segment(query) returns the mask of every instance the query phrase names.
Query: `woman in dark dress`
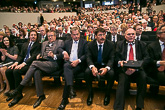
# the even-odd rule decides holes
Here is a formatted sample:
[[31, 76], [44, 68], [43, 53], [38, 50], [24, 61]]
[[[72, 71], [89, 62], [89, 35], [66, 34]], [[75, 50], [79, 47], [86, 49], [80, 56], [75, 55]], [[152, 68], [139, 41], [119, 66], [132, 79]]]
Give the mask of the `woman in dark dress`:
[[[10, 88], [9, 84], [5, 75], [5, 72], [8, 67], [9, 66], [16, 60], [18, 56], [18, 51], [19, 53], [17, 46], [15, 46], [10, 38], [6, 36], [4, 36], [2, 40], [2, 48], [0, 48], [0, 51], [2, 54], [1, 58], [2, 62], [0, 64], [0, 91], [1, 93], [4, 89], [5, 89], [5, 92], [4, 93], [8, 92], [9, 90], [10, 92]], [[3, 79], [6, 81], [6, 90], [5, 87], [5, 85]]]

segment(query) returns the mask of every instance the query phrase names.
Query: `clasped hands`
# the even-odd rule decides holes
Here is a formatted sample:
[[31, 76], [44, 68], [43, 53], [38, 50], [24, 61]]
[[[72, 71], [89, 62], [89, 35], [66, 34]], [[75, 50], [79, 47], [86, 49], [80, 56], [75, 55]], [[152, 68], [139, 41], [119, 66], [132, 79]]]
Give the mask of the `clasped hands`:
[[[64, 57], [62, 58], [66, 61], [69, 61], [70, 58], [67, 52], [65, 50], [63, 53]], [[75, 67], [80, 63], [78, 59], [74, 61], [73, 61], [70, 63], [72, 67]]]
[[92, 72], [93, 76], [97, 77], [96, 76], [97, 74], [101, 76], [105, 75], [107, 72], [107, 68], [101, 68], [99, 69], [103, 72], [99, 73], [97, 68], [95, 66], [93, 67], [92, 68]]
[[[132, 75], [136, 70], [132, 68], [127, 68], [127, 71], [125, 73], [128, 75]], [[126, 61], [119, 61], [120, 66], [123, 67], [123, 64], [128, 62]]]
[[6, 49], [0, 49], [0, 52], [4, 55], [6, 56], [8, 54]]

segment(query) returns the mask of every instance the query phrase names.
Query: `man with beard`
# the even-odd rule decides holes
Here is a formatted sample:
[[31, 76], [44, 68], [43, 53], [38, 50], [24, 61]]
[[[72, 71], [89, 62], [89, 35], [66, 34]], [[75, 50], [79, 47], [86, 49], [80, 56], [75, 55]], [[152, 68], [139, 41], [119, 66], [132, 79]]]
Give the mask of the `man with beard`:
[[105, 106], [109, 104], [110, 100], [110, 92], [114, 82], [114, 73], [113, 69], [114, 55], [114, 44], [108, 40], [106, 40], [106, 31], [102, 28], [98, 28], [95, 32], [95, 37], [96, 39], [88, 44], [87, 49], [87, 61], [88, 67], [86, 70], [85, 75], [85, 79], [89, 90], [89, 94], [87, 100], [87, 104], [88, 106], [92, 104], [93, 99], [93, 95], [92, 82], [93, 78], [97, 76], [97, 78], [101, 77], [105, 77], [107, 81], [107, 86], [105, 94], [104, 103]]

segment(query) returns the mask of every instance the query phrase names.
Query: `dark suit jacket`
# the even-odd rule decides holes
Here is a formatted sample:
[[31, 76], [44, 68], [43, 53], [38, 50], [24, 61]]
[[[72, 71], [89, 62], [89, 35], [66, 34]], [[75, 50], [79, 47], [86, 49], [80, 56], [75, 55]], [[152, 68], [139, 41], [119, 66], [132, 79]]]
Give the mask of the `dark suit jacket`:
[[[125, 37], [121, 35], [117, 34], [117, 42], [125, 39]], [[110, 40], [111, 42], [112, 36], [110, 33], [109, 36], [108, 35], [106, 39]]]
[[[82, 60], [81, 61], [80, 65], [85, 66], [84, 64], [86, 63], [86, 54], [87, 50], [86, 52], [87, 48], [86, 50], [87, 46], [86, 48], [87, 41], [83, 39], [80, 39], [78, 45], [78, 59]], [[68, 54], [69, 56], [71, 53], [72, 45], [73, 41], [71, 38], [70, 40], [66, 40], [63, 47], [61, 48], [60, 49], [61, 52], [66, 51]]]
[[[115, 52], [114, 47], [114, 45], [111, 41], [107, 40], [104, 42], [103, 48], [102, 59], [102, 63], [106, 64], [104, 65], [106, 66], [110, 66], [108, 67], [113, 68], [114, 56], [114, 50]], [[95, 40], [91, 42], [90, 42], [87, 47], [87, 62], [88, 66], [93, 65], [95, 65], [96, 67], [97, 63], [98, 51], [97, 41]]]
[[159, 41], [154, 41], [156, 42], [153, 42], [147, 46], [149, 47], [147, 48], [150, 59], [147, 66], [151, 68], [150, 69], [146, 69], [147, 73], [149, 73], [151, 75], [155, 75], [157, 74], [154, 74], [158, 72], [157, 67], [158, 69], [157, 62], [157, 61], [161, 61], [162, 60], [161, 56], [162, 58], [162, 54], [160, 45]]
[[141, 37], [140, 41], [149, 41], [149, 37], [146, 35], [141, 35]]
[[[33, 61], [34, 59], [35, 61], [36, 57], [40, 52], [41, 48], [41, 44], [37, 42], [35, 42], [32, 46], [30, 52], [30, 56], [32, 56], [28, 59], [27, 59], [25, 63], [28, 65], [30, 65]], [[26, 57], [28, 47], [29, 43], [30, 42], [27, 42], [23, 44], [21, 50], [21, 51], [16, 61], [16, 62], [20, 63], [19, 64], [23, 62], [25, 57]]]
[[[37, 39], [40, 44], [41, 41], [41, 37], [42, 39], [41, 34], [39, 34], [38, 37], [38, 39]], [[47, 34], [44, 41], [47, 41], [48, 39]]]
[[[122, 61], [122, 60], [126, 61], [127, 57], [127, 53], [128, 49], [127, 51], [128, 43], [127, 45], [126, 40], [121, 41], [117, 42], [116, 49], [116, 51], [115, 62]], [[136, 50], [135, 50], [137, 62], [139, 60], [143, 60], [145, 63], [147, 61], [149, 57], [148, 58], [148, 54], [146, 48], [146, 43], [139, 41], [135, 40], [135, 46]]]
[[[59, 37], [59, 33], [56, 34], [56, 39], [64, 40], [64, 41], [69, 39], [70, 36], [64, 33], [63, 33], [62, 37]], [[69, 36], [69, 37], [68, 38], [68, 36]]]

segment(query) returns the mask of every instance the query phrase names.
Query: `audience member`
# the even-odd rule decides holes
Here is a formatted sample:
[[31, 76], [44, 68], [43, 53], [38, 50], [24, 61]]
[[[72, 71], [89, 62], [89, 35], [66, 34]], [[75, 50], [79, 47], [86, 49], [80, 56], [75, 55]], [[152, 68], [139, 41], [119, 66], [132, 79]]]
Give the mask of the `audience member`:
[[86, 69], [86, 47], [87, 41], [85, 39], [81, 39], [80, 36], [80, 31], [78, 27], [73, 27], [71, 30], [71, 37], [72, 39], [65, 41], [64, 45], [61, 49], [61, 51], [64, 57], [65, 62], [64, 65], [64, 71], [65, 85], [63, 93], [63, 98], [61, 103], [59, 107], [58, 106], [58, 110], [63, 110], [68, 103], [68, 97], [73, 98], [76, 96], [76, 92], [74, 90], [73, 86], [74, 76], [80, 73]]
[[110, 92], [112, 88], [114, 81], [114, 73], [113, 69], [114, 55], [114, 47], [113, 43], [108, 40], [106, 40], [106, 33], [104, 29], [102, 28], [98, 28], [95, 32], [95, 40], [89, 43], [88, 42], [87, 57], [86, 55], [87, 59], [88, 68], [86, 70], [85, 74], [85, 78], [87, 85], [87, 86], [89, 90], [89, 94], [87, 100], [87, 104], [88, 106], [92, 104], [93, 100], [93, 94], [92, 83], [93, 77], [98, 77], [105, 76], [105, 77], [107, 80], [107, 89], [105, 91], [104, 105], [108, 105], [110, 101]]
[[129, 82], [129, 80], [136, 80], [137, 85], [137, 89], [136, 106], [136, 110], [142, 110], [140, 109], [144, 108], [144, 98], [146, 90], [146, 76], [145, 72], [141, 69], [128, 68], [124, 69], [123, 66], [124, 63], [127, 63], [127, 61], [134, 60], [132, 61], [146, 60], [148, 55], [147, 56], [146, 48], [146, 44], [137, 40], [135, 40], [136, 32], [134, 29], [130, 28], [126, 31], [125, 38], [125, 40], [118, 42], [116, 48], [116, 62], [118, 62], [119, 67], [118, 69], [120, 70], [119, 75], [119, 80], [118, 87], [116, 93], [116, 97], [114, 105], [114, 110], [122, 110], [124, 109], [125, 101], [125, 95], [127, 91], [127, 88], [126, 88]]
[[[14, 44], [10, 37], [4, 36], [2, 40], [2, 49], [1, 47], [0, 51], [2, 54], [1, 59], [2, 61], [0, 65], [1, 65], [0, 68], [0, 84], [1, 88], [0, 91], [1, 93], [5, 88], [5, 90], [4, 94], [5, 93], [9, 92], [10, 88], [9, 83], [6, 77], [5, 72], [10, 65], [14, 63], [13, 62], [17, 59], [19, 51], [18, 50], [17, 46], [14, 46]], [[5, 83], [4, 85], [3, 79], [5, 80], [6, 84], [6, 90], [5, 87]]]

